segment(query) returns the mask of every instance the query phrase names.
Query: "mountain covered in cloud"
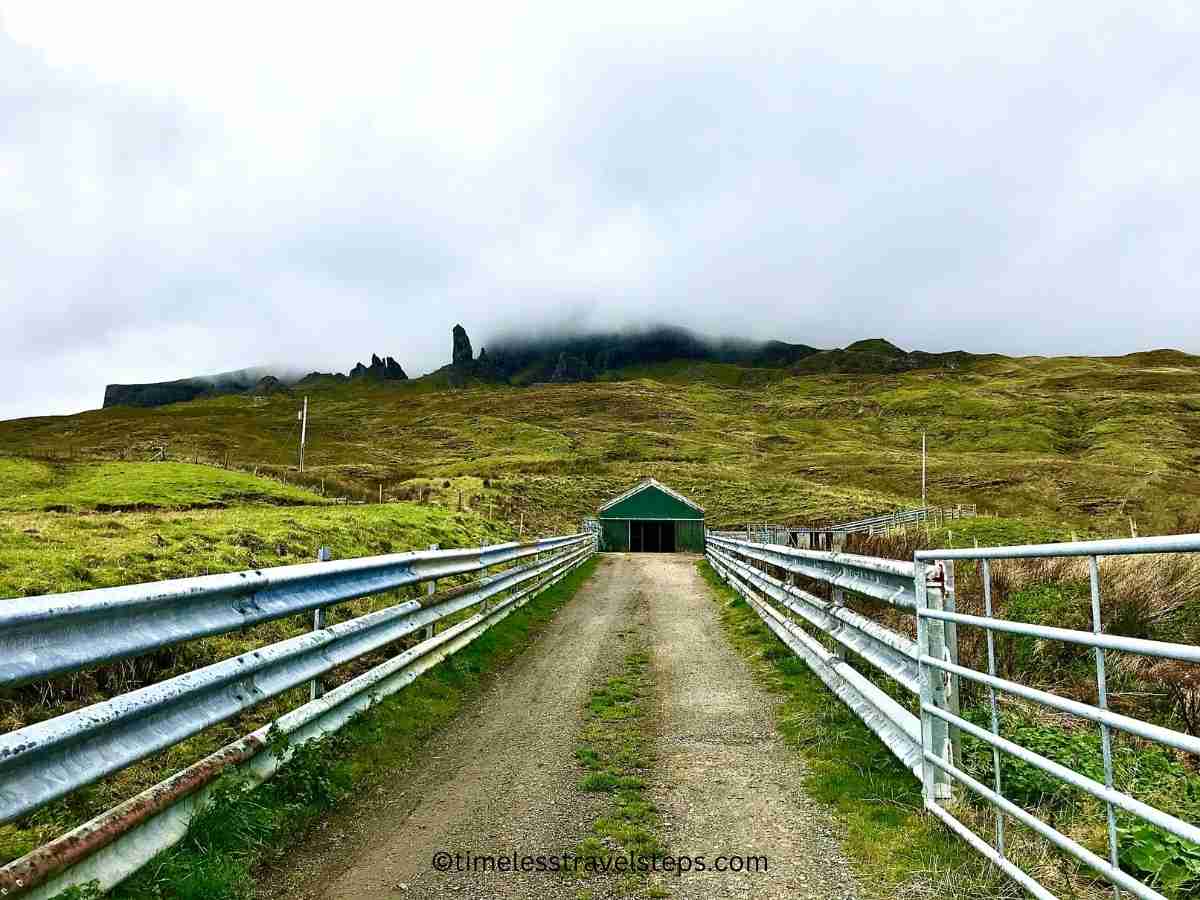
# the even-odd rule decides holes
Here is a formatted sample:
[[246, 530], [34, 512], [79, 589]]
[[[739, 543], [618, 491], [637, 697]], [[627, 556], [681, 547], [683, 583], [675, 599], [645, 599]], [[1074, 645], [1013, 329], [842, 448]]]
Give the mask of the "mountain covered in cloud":
[[474, 360], [472, 372], [481, 379], [519, 384], [538, 382], [568, 382], [587, 381], [625, 368], [681, 360], [728, 363], [756, 367], [787, 368], [818, 352], [813, 346], [775, 341], [759, 342], [728, 338], [714, 339], [701, 336], [681, 327], [660, 326], [640, 330], [534, 336], [512, 336], [495, 341]]
[[[681, 327], [661, 326], [632, 331], [569, 333], [502, 337], [475, 354], [467, 331], [458, 324], [453, 328], [451, 362], [424, 378], [440, 383], [463, 384], [470, 380], [517, 385], [545, 382], [583, 382], [612, 377], [630, 368], [680, 361], [721, 363], [753, 368], [782, 369], [798, 374], [835, 373], [890, 373], [922, 368], [959, 368], [975, 357], [965, 352], [931, 353], [904, 350], [883, 339], [862, 340], [843, 348], [825, 350], [801, 343], [704, 337]], [[402, 382], [409, 378], [395, 358], [372, 355], [370, 367], [358, 362], [347, 374], [312, 372], [302, 378], [293, 372], [260, 367], [156, 383], [107, 385], [103, 406], [159, 406], [204, 397], [238, 393], [265, 394], [302, 385], [361, 379]]]
[[926, 368], [960, 368], [975, 356], [961, 351], [942, 353], [903, 350], [884, 339], [861, 340], [844, 348], [824, 350], [807, 345], [779, 341], [753, 342], [727, 339], [709, 340], [675, 328], [660, 328], [636, 334], [590, 335], [497, 345], [493, 354], [476, 360], [476, 374], [483, 379], [522, 384], [537, 382], [574, 382], [594, 380], [629, 367], [682, 360], [723, 363], [756, 368], [781, 369], [797, 374], [839, 373], [854, 374], [886, 374]]
[[312, 372], [300, 378], [294, 370], [261, 366], [210, 375], [190, 377], [171, 381], [139, 384], [108, 384], [105, 389], [103, 407], [120, 406], [154, 407], [206, 397], [243, 393], [266, 395], [288, 390], [293, 385], [300, 385], [326, 380], [351, 380], [361, 378], [380, 381], [404, 381], [409, 378], [401, 366], [390, 356], [382, 358], [372, 353], [370, 367], [358, 361], [348, 374]]

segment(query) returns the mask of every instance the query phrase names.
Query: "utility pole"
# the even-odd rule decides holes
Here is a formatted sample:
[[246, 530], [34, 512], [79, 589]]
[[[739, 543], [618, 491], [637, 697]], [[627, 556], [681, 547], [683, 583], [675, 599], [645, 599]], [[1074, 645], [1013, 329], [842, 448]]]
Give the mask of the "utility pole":
[[303, 474], [304, 468], [304, 455], [306, 436], [308, 399], [305, 395], [302, 412], [298, 413], [298, 418], [301, 422], [301, 426], [299, 456], [299, 472]]
[[927, 464], [926, 459], [927, 455], [926, 438], [926, 432], [923, 430], [922, 437], [922, 507], [927, 506], [927, 493], [926, 488], [927, 478], [926, 474], [927, 470]]

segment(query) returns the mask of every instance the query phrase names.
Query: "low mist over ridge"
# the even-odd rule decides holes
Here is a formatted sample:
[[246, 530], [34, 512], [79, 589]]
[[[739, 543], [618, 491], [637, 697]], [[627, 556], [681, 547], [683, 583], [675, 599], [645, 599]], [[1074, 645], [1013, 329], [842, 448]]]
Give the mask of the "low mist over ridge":
[[[978, 354], [965, 351], [932, 352], [902, 349], [884, 338], [862, 339], [842, 348], [822, 349], [807, 344], [702, 335], [680, 326], [660, 325], [622, 330], [572, 332], [560, 328], [529, 335], [511, 334], [493, 340], [476, 353], [466, 329], [460, 323], [452, 328], [450, 362], [434, 371], [412, 379], [416, 383], [459, 388], [472, 381], [519, 386], [537, 383], [571, 383], [618, 379], [639, 367], [675, 362], [718, 363], [753, 369], [767, 369], [796, 374], [887, 374], [923, 369], [957, 370], [971, 366], [976, 360], [1006, 358], [999, 354]], [[372, 354], [370, 366], [358, 361], [347, 373], [313, 371], [303, 376], [296, 368], [263, 366], [161, 382], [138, 384], [108, 384], [105, 390], [103, 406], [154, 407], [206, 397], [241, 393], [262, 396], [299, 386], [364, 379], [368, 381], [407, 382], [410, 378], [395, 357]], [[1161, 365], [1194, 358], [1175, 350], [1153, 350], [1131, 355], [1157, 359]]]
[[[628, 368], [677, 361], [724, 363], [747, 367], [791, 370], [798, 373], [837, 372], [869, 373], [896, 372], [925, 367], [957, 367], [973, 357], [965, 352], [937, 353], [906, 351], [881, 338], [862, 340], [843, 348], [824, 350], [802, 343], [705, 336], [678, 326], [662, 325], [622, 330], [575, 332], [558, 329], [531, 335], [508, 334], [475, 351], [466, 329], [460, 324], [453, 327], [450, 363], [421, 378], [444, 378], [452, 385], [461, 385], [467, 379], [503, 384], [524, 385], [539, 382], [570, 383], [609, 378]], [[261, 366], [216, 374], [143, 384], [109, 384], [105, 390], [103, 406], [159, 406], [203, 397], [240, 393], [262, 395], [288, 389], [291, 385], [363, 378], [388, 381], [406, 381], [409, 377], [394, 357], [372, 355], [369, 367], [359, 361], [347, 373], [314, 371], [302, 376], [294, 370]]]

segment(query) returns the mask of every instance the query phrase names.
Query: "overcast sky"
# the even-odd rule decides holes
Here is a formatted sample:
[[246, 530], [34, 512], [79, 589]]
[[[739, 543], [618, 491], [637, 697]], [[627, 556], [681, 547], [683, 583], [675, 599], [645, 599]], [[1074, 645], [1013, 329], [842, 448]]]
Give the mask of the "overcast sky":
[[1200, 353], [1200, 7], [1192, 1], [933, 4], [632, 2], [574, 3], [169, 3], [0, 0], [0, 300], [4, 333], [0, 417], [69, 412], [100, 405], [105, 382], [147, 382], [268, 363], [344, 371], [373, 352], [392, 355], [414, 375], [449, 361], [451, 325], [461, 320], [478, 348], [490, 335], [548, 323], [597, 328], [650, 321], [683, 324], [704, 332], [833, 346], [881, 335], [905, 347], [1035, 354], [1116, 354], [1166, 345]]

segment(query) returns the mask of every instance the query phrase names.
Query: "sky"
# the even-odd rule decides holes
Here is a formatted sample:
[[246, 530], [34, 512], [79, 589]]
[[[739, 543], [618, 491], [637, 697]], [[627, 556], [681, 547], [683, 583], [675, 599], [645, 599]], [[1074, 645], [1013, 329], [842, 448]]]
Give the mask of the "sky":
[[373, 353], [394, 356], [412, 376], [449, 362], [452, 325], [463, 322], [477, 349], [493, 336], [546, 326], [595, 329], [670, 322], [707, 334], [841, 346], [864, 337], [885, 337], [905, 348], [1029, 354], [1117, 354], [1165, 346], [1200, 354], [1200, 5], [1189, 2], [732, 3], [607, 0], [603, 3], [175, 3], [0, 0], [0, 306], [4, 332], [0, 418], [67, 413], [100, 406], [105, 383], [156, 381], [258, 365], [344, 371]]

